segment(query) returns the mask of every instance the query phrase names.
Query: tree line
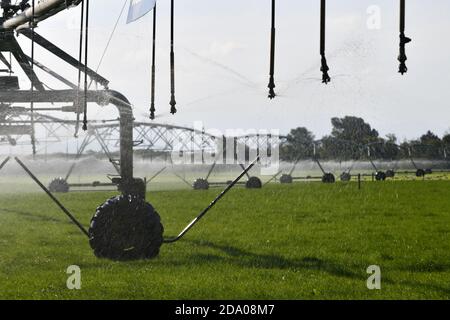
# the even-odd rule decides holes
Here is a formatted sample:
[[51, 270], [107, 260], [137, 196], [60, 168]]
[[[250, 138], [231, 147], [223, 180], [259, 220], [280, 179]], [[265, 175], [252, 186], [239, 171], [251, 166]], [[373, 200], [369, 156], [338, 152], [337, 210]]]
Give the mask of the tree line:
[[287, 136], [286, 141], [280, 148], [280, 156], [283, 161], [295, 161], [299, 159], [310, 159], [316, 157], [323, 159], [337, 160], [341, 161], [350, 160], [364, 160], [373, 159], [396, 160], [412, 158], [417, 158], [435, 160], [441, 160], [449, 158], [450, 146], [450, 132], [441, 138], [431, 131], [427, 132], [417, 139], [413, 140], [398, 142], [397, 137], [393, 134], [389, 134], [385, 137], [381, 137], [378, 131], [373, 128], [360, 117], [347, 116], [343, 118], [331, 118], [332, 129], [331, 134], [327, 135], [320, 140], [316, 140], [314, 134], [305, 127], [299, 127], [291, 130]]

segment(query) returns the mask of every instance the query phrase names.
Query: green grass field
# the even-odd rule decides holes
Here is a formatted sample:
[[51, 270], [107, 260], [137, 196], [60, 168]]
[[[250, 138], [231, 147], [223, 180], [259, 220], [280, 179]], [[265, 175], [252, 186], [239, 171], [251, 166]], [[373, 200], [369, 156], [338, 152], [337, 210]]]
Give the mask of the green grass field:
[[[328, 185], [317, 183], [300, 183], [292, 185], [271, 184], [260, 190], [233, 189], [180, 243], [163, 245], [160, 256], [154, 260], [124, 263], [99, 260], [93, 256], [86, 238], [79, 232], [44, 194], [31, 192], [20, 195], [4, 192], [0, 197], [0, 299], [271, 299], [450, 299], [450, 183], [446, 181], [389, 181], [384, 183], [365, 182], [359, 192], [356, 183]], [[220, 190], [213, 189], [206, 192], [187, 190], [156, 191], [148, 194], [148, 199], [157, 209], [162, 217], [167, 236], [175, 236]], [[86, 193], [79, 192], [57, 196], [87, 227], [96, 207], [117, 192], [102, 192]], [[82, 290], [68, 290], [66, 286], [66, 270], [69, 265], [80, 265], [82, 274]], [[371, 265], [380, 265], [382, 273], [382, 289], [373, 291], [366, 289], [367, 269]]]

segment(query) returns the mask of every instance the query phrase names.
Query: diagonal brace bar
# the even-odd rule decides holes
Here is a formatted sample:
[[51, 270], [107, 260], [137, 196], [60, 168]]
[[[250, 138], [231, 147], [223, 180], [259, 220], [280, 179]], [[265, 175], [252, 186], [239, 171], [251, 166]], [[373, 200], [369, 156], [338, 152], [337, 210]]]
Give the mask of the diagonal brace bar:
[[207, 206], [192, 222], [188, 224], [185, 228], [177, 237], [168, 239], [164, 239], [164, 243], [174, 243], [181, 239], [192, 227], [216, 205], [218, 201], [222, 199], [239, 181], [242, 177], [246, 175], [259, 160], [259, 156], [246, 168], [245, 168], [243, 172], [230, 184]]
[[[30, 39], [34, 37], [34, 41], [42, 47], [58, 57], [72, 66], [78, 70], [85, 71], [85, 66], [76, 59], [34, 31], [28, 29], [24, 29], [19, 32]], [[101, 84], [104, 87], [108, 89], [109, 81], [91, 69], [86, 67], [87, 74], [90, 78], [96, 82]]]
[[10, 157], [7, 157], [0, 165], [0, 169], [1, 171], [6, 164], [7, 164], [10, 159]]
[[39, 186], [55, 203], [69, 218], [80, 230], [83, 233], [89, 238], [90, 237], [88, 232], [76, 218], [69, 212], [53, 194], [41, 183], [38, 179], [25, 165], [20, 159], [16, 157], [15, 159], [16, 161], [25, 171]]

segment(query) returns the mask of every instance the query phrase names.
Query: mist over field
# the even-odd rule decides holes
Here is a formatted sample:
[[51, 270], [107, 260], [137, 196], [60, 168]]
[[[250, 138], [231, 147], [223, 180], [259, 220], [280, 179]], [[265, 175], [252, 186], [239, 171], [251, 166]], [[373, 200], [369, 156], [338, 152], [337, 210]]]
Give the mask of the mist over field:
[[[93, 157], [84, 157], [79, 160], [68, 159], [64, 157], [32, 160], [31, 156], [19, 157], [35, 175], [47, 185], [53, 179], [59, 177], [65, 177], [72, 165], [76, 165], [69, 179], [69, 183], [91, 183], [95, 181], [104, 182], [109, 182], [108, 175], [115, 176], [117, 173], [111, 163], [106, 159], [100, 159]], [[175, 165], [160, 159], [151, 160], [136, 157], [134, 167], [134, 177], [149, 179], [159, 171], [164, 169], [149, 185], [149, 190], [162, 190], [185, 189], [189, 186], [178, 177], [184, 178], [187, 182], [192, 183], [198, 178], [205, 178], [210, 169], [212, 164], [193, 164]], [[0, 172], [0, 191], [5, 193], [24, 192], [42, 192], [39, 188], [19, 165], [12, 158]], [[368, 174], [374, 172], [373, 166], [367, 161], [345, 161], [341, 162], [331, 161], [324, 161], [320, 163], [325, 171], [334, 173], [338, 178], [342, 172], [349, 171], [353, 174], [362, 173]], [[289, 173], [295, 167], [293, 177], [318, 177], [323, 174], [315, 161], [308, 160], [298, 162], [297, 164], [286, 162], [279, 163], [279, 173]], [[231, 180], [241, 173], [242, 169], [238, 164], [219, 165], [215, 166], [209, 180], [216, 182], [225, 182]], [[415, 168], [411, 162], [406, 160], [396, 161], [375, 161], [374, 162], [378, 169], [385, 171], [391, 169], [397, 171], [408, 170], [414, 172]], [[415, 160], [416, 165], [421, 168], [450, 169], [448, 161]], [[252, 175], [258, 176], [264, 181], [268, 181], [273, 176], [261, 175], [261, 167], [257, 166], [251, 171]]]

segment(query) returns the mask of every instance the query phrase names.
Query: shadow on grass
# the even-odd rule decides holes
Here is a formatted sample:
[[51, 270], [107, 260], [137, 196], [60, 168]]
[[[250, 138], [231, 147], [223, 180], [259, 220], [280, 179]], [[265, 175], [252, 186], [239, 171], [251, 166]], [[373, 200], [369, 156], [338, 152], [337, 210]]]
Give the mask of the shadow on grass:
[[[315, 257], [309, 256], [297, 259], [289, 259], [278, 255], [253, 253], [228, 245], [221, 245], [206, 241], [190, 240], [193, 245], [205, 247], [220, 251], [226, 254], [226, 256], [214, 254], [195, 254], [189, 257], [192, 262], [196, 264], [203, 262], [217, 262], [233, 264], [240, 267], [251, 268], [278, 269], [282, 270], [286, 269], [324, 272], [337, 277], [352, 279], [366, 282], [369, 275], [365, 273], [365, 268], [357, 272], [336, 263]], [[428, 291], [440, 292], [448, 297], [450, 296], [450, 286], [419, 282], [412, 280], [405, 280], [395, 281], [385, 276], [382, 280], [384, 284], [406, 286], [416, 289], [420, 289]], [[446, 272], [450, 271], [450, 265], [435, 265], [432, 267], [428, 266], [419, 268], [411, 266], [401, 270], [412, 272]], [[179, 264], [184, 264], [181, 260]]]
[[358, 274], [343, 266], [313, 256], [309, 256], [298, 259], [289, 259], [278, 255], [270, 254], [258, 254], [243, 250], [232, 246], [215, 244], [207, 241], [198, 241], [192, 240], [188, 242], [198, 246], [206, 247], [223, 252], [227, 256], [211, 254], [196, 254], [190, 257], [193, 261], [217, 262], [228, 263], [248, 268], [277, 269], [283, 270], [287, 269], [294, 270], [308, 270], [325, 272], [335, 276], [363, 280], [367, 278], [362, 274]]
[[422, 262], [417, 264], [413, 264], [406, 266], [400, 269], [403, 271], [407, 271], [417, 273], [436, 273], [449, 272], [450, 270], [450, 264], [441, 263], [437, 263], [429, 261], [430, 262]]
[[0, 213], [2, 212], [7, 213], [14, 214], [18, 215], [27, 219], [38, 220], [45, 222], [54, 222], [67, 224], [71, 224], [71, 222], [66, 220], [61, 219], [47, 216], [43, 215], [36, 214], [18, 210], [4, 209], [0, 209]]

